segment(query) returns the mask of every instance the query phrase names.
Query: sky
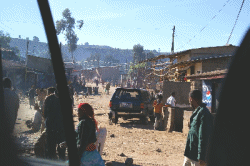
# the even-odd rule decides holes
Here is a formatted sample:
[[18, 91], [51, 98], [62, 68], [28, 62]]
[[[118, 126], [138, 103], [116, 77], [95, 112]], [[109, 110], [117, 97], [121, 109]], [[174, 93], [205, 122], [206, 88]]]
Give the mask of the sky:
[[[68, 1], [64, 0], [49, 0], [50, 5], [54, 22], [58, 20], [62, 19], [62, 13], [65, 8], [69, 8], [73, 17], [77, 20], [83, 20], [84, 24], [81, 30], [74, 29], [79, 39], [78, 44], [83, 44], [87, 42], [91, 45], [106, 45], [114, 48], [127, 49], [132, 49], [134, 44], [140, 44], [147, 50], [155, 50], [163, 52], [171, 52], [173, 26], [175, 26], [174, 51], [177, 52], [195, 48], [215, 46], [222, 46], [226, 44], [242, 3], [242, 0], [88, 0], [72, 0]], [[47, 42], [47, 40], [37, 2], [36, 0], [10, 0], [6, 1], [2, 1], [0, 7], [0, 30], [9, 33], [11, 37], [18, 38], [20, 34], [22, 39], [28, 37], [32, 40], [33, 36], [37, 36], [41, 42]], [[249, 27], [250, 16], [249, 12], [250, 8], [250, 3], [245, 1], [237, 23], [228, 44], [239, 45]], [[63, 34], [58, 36], [59, 42], [66, 43]]]

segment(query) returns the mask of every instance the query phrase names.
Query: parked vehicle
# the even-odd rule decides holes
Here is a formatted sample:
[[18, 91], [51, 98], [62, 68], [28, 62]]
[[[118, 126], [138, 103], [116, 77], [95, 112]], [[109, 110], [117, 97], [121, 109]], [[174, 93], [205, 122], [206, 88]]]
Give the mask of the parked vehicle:
[[148, 123], [148, 119], [149, 117], [151, 121], [154, 121], [153, 106], [153, 101], [150, 94], [147, 90], [143, 89], [122, 88], [117, 88], [112, 97], [109, 104], [110, 108], [109, 118], [111, 122], [116, 123], [118, 122], [118, 118], [123, 117], [123, 119], [140, 118], [143, 124], [147, 124]]

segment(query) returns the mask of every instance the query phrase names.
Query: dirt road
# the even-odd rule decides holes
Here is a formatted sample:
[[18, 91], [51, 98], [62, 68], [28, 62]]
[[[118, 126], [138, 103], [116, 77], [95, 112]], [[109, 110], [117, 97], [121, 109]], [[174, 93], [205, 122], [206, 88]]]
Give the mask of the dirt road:
[[[99, 89], [99, 95], [88, 96], [86, 99], [81, 95], [75, 96], [75, 107], [73, 112], [76, 116], [77, 103], [84, 102], [91, 104], [95, 111], [95, 117], [99, 124], [99, 125], [107, 128], [107, 135], [102, 157], [107, 162], [111, 162], [115, 165], [123, 165], [127, 157], [133, 158], [135, 165], [160, 165], [179, 166], [183, 164], [183, 156], [186, 140], [186, 135], [178, 132], [169, 133], [165, 131], [157, 131], [153, 130], [153, 124], [144, 125], [140, 123], [139, 119], [125, 120], [120, 118], [117, 125], [110, 125], [108, 119], [109, 106], [108, 108], [109, 101], [115, 89], [114, 87], [111, 87], [110, 94], [106, 95], [100, 84]], [[27, 98], [21, 102], [21, 107], [20, 107], [14, 133], [21, 149], [26, 149], [22, 155], [34, 157], [34, 154], [32, 150], [34, 144], [41, 134], [40, 132], [35, 133], [31, 133], [29, 129], [25, 126], [25, 121], [34, 117], [35, 110], [29, 108], [28, 102]], [[74, 117], [74, 121], [78, 121], [77, 117]], [[87, 84], [87, 86], [95, 86], [92, 84]]]

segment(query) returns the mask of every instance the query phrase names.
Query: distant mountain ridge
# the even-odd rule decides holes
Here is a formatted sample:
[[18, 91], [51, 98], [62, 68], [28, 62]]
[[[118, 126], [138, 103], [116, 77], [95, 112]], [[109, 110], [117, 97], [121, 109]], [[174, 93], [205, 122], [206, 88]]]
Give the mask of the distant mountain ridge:
[[[120, 61], [120, 63], [124, 63], [132, 61], [133, 57], [133, 50], [131, 49], [127, 49], [113, 48], [109, 46], [90, 45], [86, 44], [84, 45], [78, 45], [76, 51], [73, 53], [75, 58], [75, 61], [81, 61], [81, 62], [87, 59], [92, 54], [94, 54], [99, 53], [101, 56], [101, 60], [103, 60], [106, 55], [111, 55], [116, 59]], [[50, 56], [48, 53], [48, 44], [44, 42], [41, 42], [29, 40], [28, 53], [30, 55], [38, 56], [44, 58], [50, 58]], [[17, 47], [20, 51], [20, 56], [25, 58], [26, 57], [27, 45], [27, 40], [25, 39], [16, 38], [12, 38], [10, 44], [11, 47]], [[62, 45], [62, 53], [64, 61], [72, 61], [72, 56], [68, 49], [67, 45]], [[156, 56], [164, 53], [160, 53], [155, 50], [152, 50], [152, 51], [155, 55]], [[151, 51], [151, 50], [143, 50], [147, 53]]]

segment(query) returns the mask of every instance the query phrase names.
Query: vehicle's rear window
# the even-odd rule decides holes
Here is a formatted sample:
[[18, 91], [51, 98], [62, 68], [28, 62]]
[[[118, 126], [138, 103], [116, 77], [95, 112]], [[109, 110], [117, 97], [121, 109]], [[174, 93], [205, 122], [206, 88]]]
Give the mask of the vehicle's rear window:
[[114, 98], [123, 99], [139, 99], [139, 94], [137, 90], [122, 89], [121, 90], [117, 90], [114, 95]]

